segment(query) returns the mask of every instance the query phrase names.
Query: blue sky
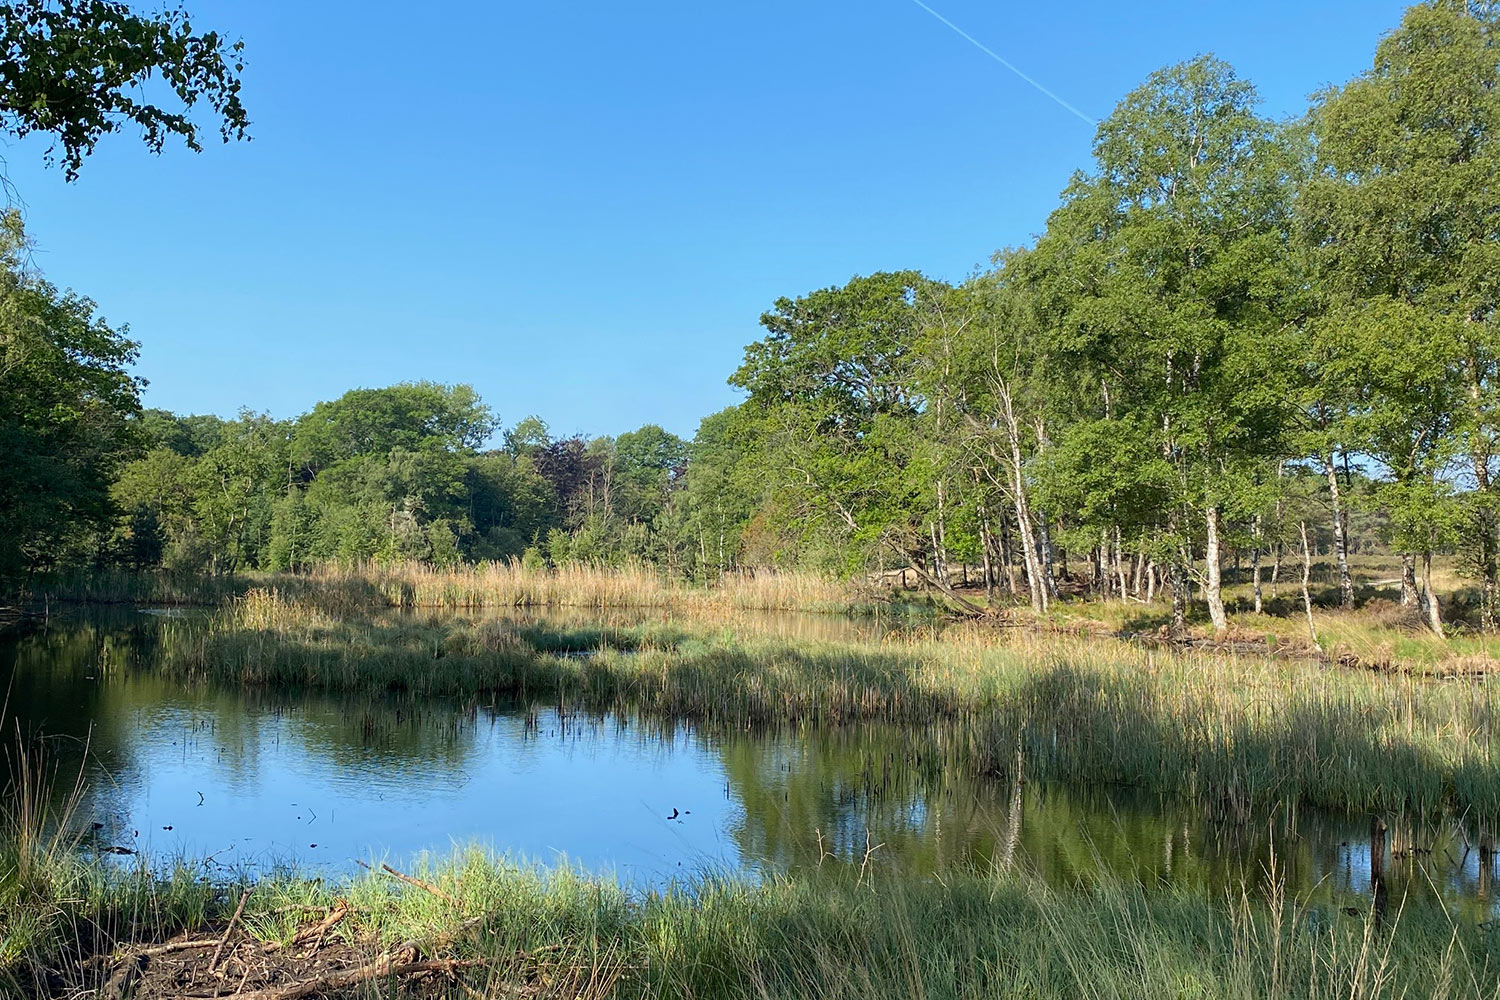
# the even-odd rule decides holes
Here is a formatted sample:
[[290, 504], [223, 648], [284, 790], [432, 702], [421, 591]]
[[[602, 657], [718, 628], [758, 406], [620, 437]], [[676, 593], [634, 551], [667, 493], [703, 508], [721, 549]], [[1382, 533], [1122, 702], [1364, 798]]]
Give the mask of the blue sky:
[[[350, 388], [418, 379], [472, 383], [507, 424], [536, 412], [558, 432], [618, 433], [652, 421], [689, 436], [701, 417], [737, 399], [725, 383], [771, 302], [876, 270], [910, 268], [954, 280], [1039, 231], [1073, 170], [1086, 167], [1093, 130], [907, 0], [822, 0], [450, 3], [439, 18], [410, 3], [191, 2], [198, 23], [246, 40], [253, 142], [152, 156], [125, 134], [108, 139], [72, 185], [39, 164], [44, 145], [27, 139], [2, 151], [49, 279], [87, 294], [141, 343], [147, 405], [229, 415], [243, 406], [291, 417]], [[1207, 51], [1220, 55], [1258, 85], [1270, 113], [1300, 114], [1309, 93], [1368, 67], [1378, 37], [1396, 25], [1405, 4], [1384, 0], [1025, 4], [1014, 0], [927, 0], [933, 8], [1089, 115], [1101, 117], [1152, 69]]]

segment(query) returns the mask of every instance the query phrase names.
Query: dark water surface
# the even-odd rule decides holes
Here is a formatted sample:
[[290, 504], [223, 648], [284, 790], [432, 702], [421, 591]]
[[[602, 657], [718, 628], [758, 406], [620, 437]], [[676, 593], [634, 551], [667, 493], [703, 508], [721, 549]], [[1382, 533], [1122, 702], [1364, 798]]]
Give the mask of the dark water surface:
[[[1291, 892], [1320, 904], [1366, 908], [1372, 904], [1381, 867], [1388, 899], [1438, 895], [1451, 908], [1483, 920], [1495, 915], [1494, 856], [1479, 851], [1480, 831], [1471, 819], [1387, 819], [1391, 827], [1372, 853], [1371, 817], [1279, 808], [1246, 825], [1223, 824], [1199, 808], [1128, 790], [975, 780], [942, 765], [943, 732], [869, 726], [776, 732], [708, 731], [611, 714], [566, 713], [547, 707], [256, 693], [177, 684], [123, 664], [150, 651], [162, 617], [123, 612], [60, 620], [31, 635], [0, 637], [0, 682], [9, 690], [7, 729], [43, 734], [48, 756], [64, 780], [85, 772], [89, 789], [78, 824], [92, 829], [91, 845], [263, 870], [284, 863], [342, 873], [358, 859], [408, 864], [417, 853], [476, 843], [540, 862], [576, 864], [638, 883], [659, 883], [696, 870], [789, 871], [815, 865], [869, 865], [925, 876], [957, 866], [1025, 865], [1058, 886], [1089, 882], [1103, 872], [1149, 886], [1172, 885], [1219, 894], [1263, 886], [1274, 869]], [[870, 626], [839, 620], [789, 617], [774, 626], [784, 637], [839, 638]]]

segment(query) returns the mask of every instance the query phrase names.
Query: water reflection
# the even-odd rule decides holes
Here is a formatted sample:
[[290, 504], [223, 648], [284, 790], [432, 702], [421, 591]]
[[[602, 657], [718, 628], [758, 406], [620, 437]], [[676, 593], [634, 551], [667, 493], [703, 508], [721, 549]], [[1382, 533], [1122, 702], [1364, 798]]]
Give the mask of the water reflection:
[[0, 642], [0, 683], [8, 683], [11, 713], [27, 733], [41, 731], [61, 773], [84, 766], [91, 784], [84, 823], [100, 822], [94, 846], [213, 858], [220, 864], [264, 866], [287, 862], [339, 871], [373, 854], [400, 863], [416, 852], [474, 841], [551, 863], [564, 859], [640, 882], [658, 882], [700, 867], [784, 872], [817, 865], [871, 866], [928, 876], [958, 866], [986, 869], [1024, 864], [1055, 885], [1087, 884], [1105, 873], [1147, 886], [1174, 885], [1217, 894], [1265, 884], [1273, 871], [1299, 896], [1340, 908], [1394, 907], [1406, 894], [1440, 894], [1451, 908], [1483, 920], [1494, 911], [1493, 832], [1456, 819], [1372, 818], [1281, 808], [1246, 826], [1224, 825], [1198, 810], [1128, 790], [970, 779], [946, 761], [947, 730], [802, 727], [771, 734], [721, 731], [529, 706], [251, 693], [207, 687], [184, 688], [126, 664], [148, 653], [162, 622], [141, 614], [55, 625], [23, 639]]

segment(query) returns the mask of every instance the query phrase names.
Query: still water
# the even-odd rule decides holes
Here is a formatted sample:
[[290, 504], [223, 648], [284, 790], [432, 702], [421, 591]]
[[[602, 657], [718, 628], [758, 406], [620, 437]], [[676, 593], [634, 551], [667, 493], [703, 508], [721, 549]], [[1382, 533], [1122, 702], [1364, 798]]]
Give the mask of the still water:
[[[1494, 856], [1479, 850], [1480, 831], [1470, 820], [1389, 818], [1391, 829], [1372, 855], [1370, 817], [1280, 808], [1247, 825], [1224, 824], [1198, 809], [1129, 790], [975, 780], [942, 765], [943, 732], [869, 726], [772, 732], [710, 731], [618, 715], [562, 712], [555, 707], [254, 693], [201, 686], [186, 688], [122, 663], [148, 653], [163, 622], [156, 615], [120, 614], [56, 621], [33, 635], [0, 638], [0, 682], [8, 692], [7, 729], [36, 734], [64, 785], [82, 771], [87, 790], [79, 822], [95, 851], [198, 860], [232, 869], [264, 870], [288, 863], [338, 874], [361, 860], [406, 865], [418, 854], [472, 843], [547, 864], [572, 864], [638, 884], [660, 884], [696, 870], [789, 871], [816, 865], [864, 865], [927, 876], [957, 866], [1023, 865], [1055, 885], [1087, 884], [1104, 873], [1148, 886], [1172, 885], [1219, 894], [1263, 886], [1274, 870], [1298, 896], [1333, 906], [1370, 906], [1379, 868], [1390, 898], [1433, 894], [1478, 920], [1495, 914]], [[866, 627], [833, 619], [789, 620], [777, 626], [787, 636]]]

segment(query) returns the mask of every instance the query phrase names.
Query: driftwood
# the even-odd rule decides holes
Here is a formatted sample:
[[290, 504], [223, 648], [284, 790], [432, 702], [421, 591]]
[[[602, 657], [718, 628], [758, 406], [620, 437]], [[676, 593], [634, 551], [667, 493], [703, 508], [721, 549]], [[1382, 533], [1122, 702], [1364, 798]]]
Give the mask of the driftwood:
[[[223, 933], [215, 937], [184, 939], [140, 947], [85, 961], [84, 967], [104, 963], [112, 966], [110, 974], [95, 996], [96, 1000], [128, 1000], [140, 986], [153, 958], [179, 952], [214, 949], [202, 971], [222, 978], [221, 963], [238, 962], [246, 968], [239, 988], [231, 995], [239, 1000], [293, 1000], [342, 991], [374, 980], [442, 975], [466, 987], [457, 974], [463, 970], [491, 967], [492, 959], [439, 957], [459, 937], [479, 927], [488, 917], [482, 915], [468, 918], [429, 938], [407, 940], [357, 965], [321, 972], [296, 981], [246, 991], [244, 987], [258, 956], [266, 957], [311, 943], [311, 948], [303, 955], [289, 955], [281, 961], [302, 962], [317, 953], [328, 933], [354, 910], [346, 898], [337, 900], [322, 920], [298, 929], [288, 942], [257, 943], [243, 938], [235, 943], [236, 932], [246, 929], [242, 918], [251, 892], [245, 891]], [[452, 898], [420, 880], [410, 879], [411, 883], [448, 900]], [[532, 957], [558, 948], [552, 945], [518, 957]], [[405, 881], [409, 879], [392, 869], [388, 873]]]
[[461, 970], [487, 966], [485, 960], [420, 959], [415, 949], [398, 951], [387, 953], [362, 966], [289, 984], [240, 993], [236, 1000], [293, 1000], [344, 989], [375, 979], [387, 977], [406, 977], [421, 974], [439, 973], [450, 976]]
[[144, 972], [148, 959], [141, 953], [133, 953], [116, 967], [97, 994], [97, 1000], [125, 1000], [131, 993], [136, 983]]
[[[238, 994], [238, 1000], [293, 1000], [345, 988], [382, 977], [401, 977], [437, 973], [452, 976], [459, 970], [489, 966], [489, 961], [480, 959], [460, 960], [456, 959], [422, 958], [423, 942], [409, 940], [363, 965], [293, 983]], [[426, 945], [432, 951], [448, 946], [456, 937], [482, 924], [486, 917], [480, 916], [464, 920]]]
[[145, 960], [163, 955], [184, 951], [215, 947], [219, 942], [220, 938], [200, 938], [198, 939], [185, 939], [167, 942], [162, 944], [133, 948], [123, 952], [96, 956], [86, 960], [82, 963], [85, 968], [96, 965]]
[[[406, 874], [395, 869], [388, 864], [382, 864], [379, 870], [405, 883], [421, 889], [451, 904], [458, 905], [458, 900], [438, 887], [426, 881]], [[376, 870], [360, 860], [356, 862], [372, 872]]]
[[243, 914], [247, 902], [253, 890], [247, 889], [243, 893], [230, 921], [216, 947], [208, 965], [208, 972], [213, 973], [217, 967], [225, 947], [233, 933]]
[[339, 899], [321, 922], [302, 928], [295, 933], [287, 946], [278, 941], [267, 944], [263, 950], [268, 953], [275, 952], [287, 947], [294, 947], [314, 940], [319, 946], [327, 932], [347, 917], [352, 908], [347, 900]]

